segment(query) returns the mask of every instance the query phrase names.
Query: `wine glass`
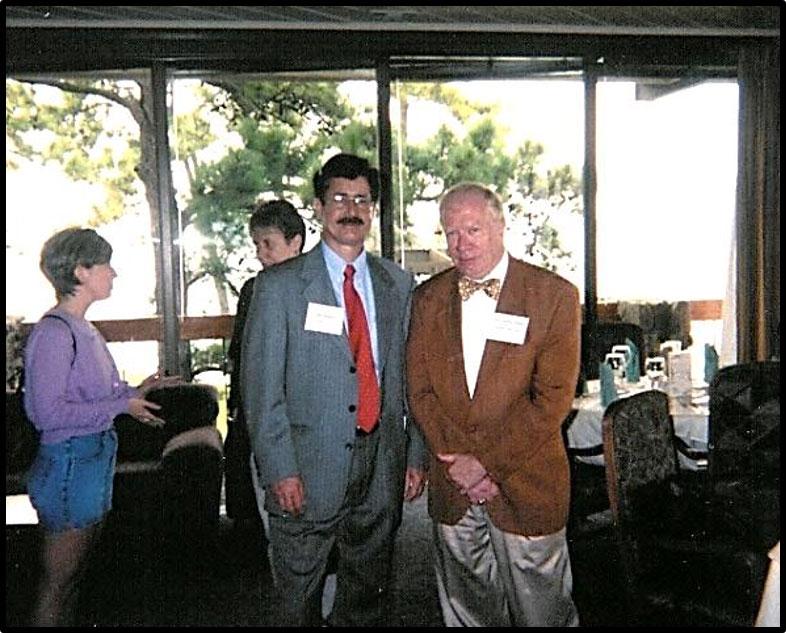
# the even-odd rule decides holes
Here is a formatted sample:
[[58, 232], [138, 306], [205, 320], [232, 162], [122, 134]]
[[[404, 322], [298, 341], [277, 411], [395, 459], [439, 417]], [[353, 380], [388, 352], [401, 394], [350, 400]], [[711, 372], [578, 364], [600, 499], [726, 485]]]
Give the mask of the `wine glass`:
[[660, 355], [666, 359], [666, 363], [664, 369], [665, 375], [670, 375], [671, 371], [669, 358], [672, 353], [678, 353], [682, 351], [682, 342], [679, 340], [667, 340], [660, 344], [659, 351]]
[[630, 346], [626, 344], [617, 344], [612, 346], [611, 351], [613, 353], [622, 353], [625, 357], [626, 364], [630, 358], [632, 351]]
[[623, 372], [627, 379], [627, 373], [628, 365], [630, 361], [632, 355], [632, 351], [630, 346], [626, 344], [616, 344], [612, 346], [611, 351], [613, 353], [619, 353], [623, 354], [624, 358], [624, 367], [625, 371]]
[[647, 357], [645, 361], [645, 373], [650, 382], [650, 387], [653, 389], [658, 389], [662, 383], [665, 373], [665, 366], [666, 362], [664, 356], [655, 356], [653, 357]]
[[606, 353], [604, 362], [611, 367], [617, 386], [621, 387], [625, 375], [626, 363], [626, 358], [624, 354], [619, 352]]

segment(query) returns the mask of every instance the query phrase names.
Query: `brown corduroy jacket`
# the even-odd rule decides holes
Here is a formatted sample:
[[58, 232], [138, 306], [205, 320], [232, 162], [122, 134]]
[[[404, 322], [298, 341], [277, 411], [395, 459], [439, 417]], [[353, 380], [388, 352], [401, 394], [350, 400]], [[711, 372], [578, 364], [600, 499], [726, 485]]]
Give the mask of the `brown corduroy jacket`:
[[448, 481], [445, 466], [434, 457], [438, 453], [462, 453], [474, 455], [498, 484], [502, 493], [487, 505], [492, 522], [505, 532], [531, 536], [554, 533], [566, 525], [570, 491], [569, 468], [560, 427], [571, 407], [579, 369], [580, 311], [577, 288], [558, 275], [511, 257], [496, 311], [530, 318], [523, 345], [487, 340], [473, 399], [469, 397], [464, 371], [461, 331], [461, 301], [457, 289], [458, 271], [453, 267], [427, 281], [415, 291], [407, 349], [407, 378], [410, 415], [423, 431], [431, 452], [429, 492], [429, 512], [433, 519], [444, 524], [454, 524], [465, 514], [470, 502]]

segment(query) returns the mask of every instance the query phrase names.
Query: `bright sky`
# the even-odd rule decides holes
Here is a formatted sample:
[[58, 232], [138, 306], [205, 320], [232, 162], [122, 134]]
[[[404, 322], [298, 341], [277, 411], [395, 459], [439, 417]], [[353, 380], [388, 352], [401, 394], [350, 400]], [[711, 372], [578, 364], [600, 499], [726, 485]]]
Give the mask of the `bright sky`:
[[[597, 85], [598, 186], [597, 195], [597, 249], [600, 299], [605, 300], [721, 299], [725, 296], [736, 190], [738, 89], [734, 82], [700, 84], [651, 101], [636, 101], [632, 82], [608, 82]], [[484, 103], [497, 103], [500, 109], [497, 120], [508, 129], [511, 148], [529, 138], [544, 145], [543, 169], [569, 163], [576, 174], [581, 175], [584, 149], [583, 83], [579, 81], [536, 81], [480, 81], [456, 83], [470, 97]], [[560, 272], [583, 289], [584, 222], [573, 218], [557, 224], [564, 244], [577, 255], [578, 269]], [[421, 109], [411, 105], [408, 122], [410, 139], [426, 138], [446, 117], [428, 103]], [[434, 209], [410, 215], [423, 235], [433, 234], [439, 220]], [[515, 253], [518, 246], [510, 241], [507, 246]]]

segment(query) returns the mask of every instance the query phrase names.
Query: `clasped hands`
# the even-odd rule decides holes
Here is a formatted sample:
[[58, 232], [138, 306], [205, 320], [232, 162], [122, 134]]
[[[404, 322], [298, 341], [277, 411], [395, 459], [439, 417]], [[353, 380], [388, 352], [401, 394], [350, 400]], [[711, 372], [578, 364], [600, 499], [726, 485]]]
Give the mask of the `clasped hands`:
[[499, 495], [500, 490], [496, 483], [490, 476], [481, 463], [473, 455], [453, 453], [449, 454], [437, 454], [437, 458], [447, 466], [447, 475], [456, 488], [464, 495], [468, 497], [471, 503], [482, 505]]
[[184, 381], [178, 376], [163, 376], [159, 371], [145, 378], [136, 389], [140, 397], [132, 398], [129, 399], [129, 408], [128, 413], [137, 420], [144, 424], [155, 427], [160, 427], [165, 424], [165, 420], [157, 416], [154, 412], [160, 410], [161, 406], [145, 399], [145, 396], [151, 389], [180, 384]]

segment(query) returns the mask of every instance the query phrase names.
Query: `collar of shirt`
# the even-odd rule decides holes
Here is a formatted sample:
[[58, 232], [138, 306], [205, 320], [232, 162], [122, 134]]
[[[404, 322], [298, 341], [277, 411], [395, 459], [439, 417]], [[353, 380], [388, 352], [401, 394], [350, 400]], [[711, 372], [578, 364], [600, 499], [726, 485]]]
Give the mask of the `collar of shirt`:
[[[506, 251], [499, 261], [489, 273], [480, 279], [474, 281], [483, 282], [492, 279], [500, 279], [500, 286], [504, 285], [505, 277], [507, 273], [509, 262], [509, 256]], [[464, 303], [476, 304], [480, 302], [488, 305], [492, 304], [496, 307], [496, 301], [483, 292], [476, 292], [471, 295]]]
[[323, 241], [321, 245], [323, 257], [326, 265], [333, 289], [340, 306], [343, 306], [343, 293], [344, 271], [348, 264], [354, 265], [355, 270], [355, 286], [358, 291], [362, 293], [365, 278], [369, 276], [366, 251], [363, 249], [356, 259], [351, 262], [347, 262], [336, 253]]
[[501, 284], [503, 284], [507, 273], [509, 262], [509, 256], [506, 250], [497, 264], [488, 274], [478, 281], [482, 282], [491, 279], [499, 279]]

